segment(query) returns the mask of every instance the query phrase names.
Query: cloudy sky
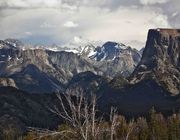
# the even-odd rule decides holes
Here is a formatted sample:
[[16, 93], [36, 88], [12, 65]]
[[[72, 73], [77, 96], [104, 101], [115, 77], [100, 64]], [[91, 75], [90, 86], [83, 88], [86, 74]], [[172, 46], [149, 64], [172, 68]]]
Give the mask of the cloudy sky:
[[134, 42], [138, 43], [146, 41], [147, 32], [149, 28], [180, 28], [180, 0], [0, 0], [0, 39], [11, 38], [15, 38], [20, 39], [33, 44], [39, 43], [44, 44], [50, 44], [54, 43], [59, 44], [65, 44], [74, 40], [74, 39], [81, 38], [91, 40], [99, 40], [104, 41], [111, 40], [123, 42]]

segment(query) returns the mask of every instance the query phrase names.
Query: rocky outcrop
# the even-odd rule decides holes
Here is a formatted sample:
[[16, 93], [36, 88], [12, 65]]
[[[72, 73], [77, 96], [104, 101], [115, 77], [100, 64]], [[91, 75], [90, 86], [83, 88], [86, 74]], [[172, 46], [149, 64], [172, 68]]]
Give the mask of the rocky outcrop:
[[137, 67], [133, 73], [130, 79], [131, 83], [136, 83], [142, 80], [147, 79], [152, 79], [156, 80], [158, 84], [165, 88], [168, 92], [172, 93], [172, 95], [176, 95], [180, 93], [180, 29], [153, 29], [149, 30], [149, 31], [145, 49], [141, 60]]
[[5, 87], [3, 86], [7, 87], [8, 86], [17, 88], [17, 87], [13, 79], [9, 78], [0, 78], [0, 87]]

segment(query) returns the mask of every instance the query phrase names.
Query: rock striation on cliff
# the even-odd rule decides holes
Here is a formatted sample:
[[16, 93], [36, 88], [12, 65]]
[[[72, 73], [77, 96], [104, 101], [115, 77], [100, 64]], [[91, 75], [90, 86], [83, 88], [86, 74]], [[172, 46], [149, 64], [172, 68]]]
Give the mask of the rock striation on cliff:
[[159, 85], [163, 87], [174, 96], [180, 93], [180, 29], [163, 29], [159, 28], [161, 29], [150, 29], [148, 35], [145, 49], [140, 62], [132, 74], [130, 79], [131, 83], [136, 83], [141, 81], [145, 79], [154, 79]]

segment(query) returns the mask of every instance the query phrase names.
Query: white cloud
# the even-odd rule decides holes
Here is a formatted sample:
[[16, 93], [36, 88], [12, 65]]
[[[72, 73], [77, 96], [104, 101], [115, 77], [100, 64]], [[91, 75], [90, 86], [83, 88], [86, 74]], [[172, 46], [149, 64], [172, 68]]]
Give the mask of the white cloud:
[[60, 6], [64, 9], [68, 9], [73, 11], [76, 10], [77, 10], [77, 6], [75, 5], [69, 5], [66, 3], [65, 3]]
[[158, 4], [162, 4], [168, 2], [170, 0], [140, 0], [140, 3], [144, 5], [149, 5]]
[[31, 36], [32, 34], [32, 33], [28, 31], [24, 33], [26, 34], [24, 35]]
[[2, 5], [6, 6], [5, 5], [9, 7], [16, 8], [16, 7], [19, 8], [28, 8], [43, 7], [57, 7], [60, 3], [61, 5], [61, 0], [1, 0], [1, 7]]
[[75, 35], [73, 40], [75, 43], [79, 43], [83, 41], [82, 40], [80, 37], [76, 36]]
[[63, 9], [67, 9], [72, 11], [77, 10], [77, 5], [69, 5], [68, 3], [64, 2], [61, 1], [63, 0], [0, 0], [0, 9], [24, 9], [45, 8], [50, 8]]
[[[104, 8], [96, 6], [85, 6], [89, 4], [85, 3], [82, 5], [78, 6], [79, 2], [75, 5], [68, 3], [63, 3], [59, 1], [60, 4], [56, 3], [56, 1], [43, 3], [44, 0], [26, 0], [27, 5], [24, 4], [24, 6], [33, 7], [37, 7], [37, 3], [41, 3], [41, 7], [32, 9], [31, 8], [21, 9], [7, 9], [3, 11], [9, 16], [1, 16], [0, 29], [1, 33], [0, 35], [0, 39], [9, 38], [24, 38], [30, 42], [35, 42], [46, 43], [45, 41], [52, 43], [57, 43], [65, 44], [77, 37], [81, 36], [89, 40], [99, 40], [106, 41], [110, 40], [119, 41], [124, 41], [129, 42], [133, 40], [137, 40], [141, 42], [145, 42], [146, 40], [147, 32], [149, 28], [167, 27], [171, 27], [169, 24], [167, 15], [165, 15], [161, 8], [147, 5], [141, 6], [141, 9], [137, 6], [122, 6], [112, 11], [106, 7]], [[97, 4], [102, 6], [107, 1], [111, 3], [107, 0], [103, 0], [101, 4], [101, 0], [97, 0]], [[23, 3], [20, 3], [15, 6], [23, 6]], [[74, 39], [78, 42], [78, 37]], [[96, 4], [95, 0], [93, 0], [94, 5]], [[23, 2], [24, 0], [19, 0], [19, 2]], [[60, 5], [61, 9], [56, 7]], [[26, 31], [31, 32], [25, 34]]]
[[43, 22], [40, 26], [40, 28], [54, 28], [55, 26], [49, 23], [45, 22]]
[[73, 22], [74, 21], [68, 21], [64, 23], [63, 26], [69, 28], [73, 28], [78, 27], [78, 24]]
[[178, 14], [177, 10], [176, 12], [172, 13], [172, 17], [176, 17]]
[[168, 22], [168, 17], [164, 15], [155, 15], [157, 16], [152, 19], [151, 18], [149, 22], [155, 26], [158, 27], [160, 24], [161, 26], [161, 28], [165, 28], [170, 27], [169, 23]]
[[118, 10], [113, 12], [109, 12], [105, 10], [99, 9], [93, 8], [95, 9], [89, 8], [82, 8], [80, 11], [79, 21], [81, 24], [81, 26], [86, 26], [85, 30], [82, 30], [84, 36], [92, 40], [104, 40], [102, 41], [113, 40], [117, 41], [126, 40], [137, 40], [145, 42], [146, 40], [147, 32], [149, 28], [168, 27], [170, 27], [169, 23], [168, 25], [167, 17], [157, 10], [149, 8], [144, 8], [140, 9], [136, 8], [124, 8], [122, 7]]

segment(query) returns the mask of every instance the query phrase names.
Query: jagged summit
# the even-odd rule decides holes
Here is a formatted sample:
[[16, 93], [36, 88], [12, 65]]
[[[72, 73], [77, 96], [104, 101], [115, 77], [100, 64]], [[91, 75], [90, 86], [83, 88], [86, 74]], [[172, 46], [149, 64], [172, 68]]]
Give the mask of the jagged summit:
[[[118, 42], [108, 41], [98, 46], [93, 43], [84, 42], [84, 44], [79, 44], [80, 46], [73, 49], [68, 46], [65, 48], [55, 45], [51, 46], [37, 45], [34, 46], [23, 43], [16, 39], [8, 39], [4, 40], [0, 40], [0, 77], [12, 78], [15, 82], [18, 88], [30, 92], [37, 93], [57, 91], [63, 91], [70, 80], [77, 74], [83, 72], [90, 71], [97, 75], [104, 76], [111, 78], [121, 75], [125, 77], [129, 76], [133, 71], [139, 62], [142, 55], [139, 51], [123, 44]], [[50, 87], [47, 90], [46, 87]]]

